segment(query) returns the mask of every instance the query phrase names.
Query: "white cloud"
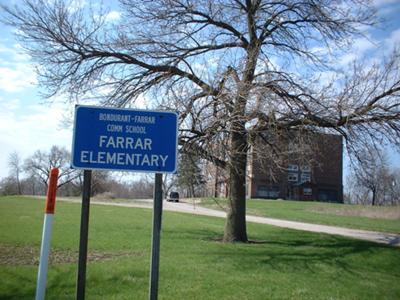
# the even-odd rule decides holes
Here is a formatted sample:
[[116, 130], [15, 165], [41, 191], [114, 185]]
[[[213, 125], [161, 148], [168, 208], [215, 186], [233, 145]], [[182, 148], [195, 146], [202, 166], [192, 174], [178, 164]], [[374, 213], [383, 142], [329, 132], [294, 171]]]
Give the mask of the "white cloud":
[[339, 62], [340, 65], [342, 66], [346, 66], [350, 64], [355, 60], [356, 60], [358, 56], [354, 53], [353, 52], [349, 52], [340, 57]]
[[60, 128], [59, 123], [62, 117], [63, 113], [67, 108], [64, 104], [58, 103], [50, 105], [31, 105], [26, 107], [22, 107], [23, 103], [18, 99], [11, 100], [0, 98], [0, 148], [2, 151], [0, 158], [0, 178], [7, 176], [8, 172], [7, 160], [10, 153], [16, 151], [25, 159], [39, 149], [48, 151], [52, 145], [58, 145], [67, 147], [70, 151], [72, 138], [72, 129], [66, 129]]
[[398, 3], [398, 0], [374, 0], [373, 3], [376, 7], [380, 7], [388, 4]]
[[317, 74], [316, 74], [319, 80], [320, 84], [325, 85], [327, 85], [331, 83], [338, 78], [338, 73], [333, 71], [323, 71], [325, 72], [321, 72]]
[[27, 54], [24, 51], [23, 47], [19, 44], [14, 44], [13, 47], [13, 49], [11, 49], [13, 58], [14, 61], [19, 62], [25, 62], [27, 63], [31, 61], [31, 57]]
[[27, 88], [31, 87], [37, 83], [36, 75], [31, 65], [22, 63], [18, 63], [11, 67], [0, 66], [0, 90], [10, 93], [17, 92], [21, 91]]
[[132, 105], [132, 107], [140, 109], [145, 109], [149, 108], [151, 102], [145, 95], [141, 94], [140, 94]]
[[0, 43], [0, 55], [3, 57], [7, 57], [7, 62], [8, 64], [15, 63], [22, 63], [22, 62], [26, 63], [30, 61], [30, 56], [25, 53], [21, 45], [19, 44], [15, 44], [11, 47], [8, 47], [3, 44]]
[[377, 47], [377, 43], [368, 38], [359, 38], [355, 40], [352, 46], [355, 51], [359, 53], [363, 54], [369, 50], [373, 49]]
[[120, 19], [121, 15], [122, 14], [118, 11], [111, 11], [105, 16], [105, 20], [110, 22], [115, 21]]
[[369, 37], [362, 37], [364, 38], [359, 38], [354, 40], [352, 44], [350, 49], [344, 53], [341, 57], [339, 57], [338, 63], [342, 66], [347, 66], [356, 60], [363, 59], [368, 52], [376, 50], [379, 46], [379, 42], [373, 40]]
[[68, 4], [68, 8], [71, 13], [72, 13], [84, 8], [86, 5], [87, 7], [87, 1], [85, 0], [73, 0]]
[[95, 19], [98, 21], [100, 20], [103, 21], [111, 23], [117, 21], [118, 21], [121, 19], [122, 13], [118, 11], [114, 10], [112, 10], [108, 12], [107, 13], [101, 10], [94, 14]]
[[18, 92], [31, 87], [37, 83], [37, 78], [33, 66], [30, 62], [29, 56], [23, 53], [20, 44], [14, 44], [13, 46], [9, 47], [3, 44], [0, 44], [0, 91], [11, 93]]
[[400, 28], [391, 32], [388, 38], [385, 39], [385, 49], [387, 49], [390, 51], [392, 51], [395, 47], [400, 45]]

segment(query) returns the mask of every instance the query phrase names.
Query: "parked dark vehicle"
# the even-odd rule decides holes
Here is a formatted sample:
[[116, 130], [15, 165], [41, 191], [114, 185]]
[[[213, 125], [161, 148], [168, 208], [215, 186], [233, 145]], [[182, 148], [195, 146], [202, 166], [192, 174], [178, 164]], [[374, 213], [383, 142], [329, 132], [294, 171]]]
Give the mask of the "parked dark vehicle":
[[167, 197], [167, 201], [174, 202], [179, 202], [179, 193], [177, 192], [170, 192], [168, 196]]

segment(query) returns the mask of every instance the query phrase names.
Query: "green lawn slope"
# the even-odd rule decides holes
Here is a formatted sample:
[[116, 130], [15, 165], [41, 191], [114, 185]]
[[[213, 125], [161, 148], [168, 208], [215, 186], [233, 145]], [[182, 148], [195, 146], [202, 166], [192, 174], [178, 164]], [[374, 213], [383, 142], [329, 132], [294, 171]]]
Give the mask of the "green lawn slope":
[[[359, 299], [400, 299], [400, 249], [373, 243], [339, 237], [278, 228], [257, 224], [248, 224], [248, 234], [254, 243], [242, 244], [226, 244], [219, 242], [224, 226], [224, 219], [175, 213], [164, 212], [161, 245], [159, 299]], [[91, 205], [86, 299], [148, 299], [148, 287], [151, 229], [151, 210]], [[44, 200], [13, 197], [2, 197], [0, 203], [0, 299], [34, 299], [37, 270], [37, 257], [39, 252], [43, 218]], [[79, 235], [80, 204], [60, 202], [56, 206], [52, 246], [51, 263], [49, 269], [46, 299], [74, 299]]]

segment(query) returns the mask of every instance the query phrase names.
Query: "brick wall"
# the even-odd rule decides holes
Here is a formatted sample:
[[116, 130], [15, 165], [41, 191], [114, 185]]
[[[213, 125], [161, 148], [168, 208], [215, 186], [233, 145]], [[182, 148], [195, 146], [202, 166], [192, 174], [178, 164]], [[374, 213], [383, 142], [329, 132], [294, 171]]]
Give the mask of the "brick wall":
[[[248, 197], [253, 198], [278, 198], [300, 200], [314, 200], [338, 202], [343, 202], [343, 189], [342, 185], [343, 169], [343, 152], [342, 137], [337, 135], [317, 134], [312, 134], [311, 138], [308, 138], [310, 151], [306, 158], [297, 153], [292, 155], [288, 152], [282, 151], [286, 155], [282, 159], [282, 163], [279, 167], [267, 160], [260, 161], [256, 151], [251, 151], [249, 155], [248, 177], [247, 188]], [[290, 138], [285, 142], [280, 141], [282, 149], [288, 149], [294, 145], [290, 145]]]

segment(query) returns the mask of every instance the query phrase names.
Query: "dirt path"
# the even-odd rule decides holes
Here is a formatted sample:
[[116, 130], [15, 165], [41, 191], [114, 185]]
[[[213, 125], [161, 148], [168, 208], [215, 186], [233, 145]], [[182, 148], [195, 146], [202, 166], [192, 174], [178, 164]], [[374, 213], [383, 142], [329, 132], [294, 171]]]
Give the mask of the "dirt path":
[[[300, 230], [337, 235], [380, 243], [387, 244], [394, 246], [400, 247], [400, 235], [396, 234], [371, 231], [352, 229], [340, 227], [307, 223], [292, 221], [270, 218], [247, 215], [246, 220], [253, 223], [266, 224], [281, 227]], [[196, 205], [183, 202], [175, 203], [164, 201], [163, 206], [163, 210], [184, 213], [226, 218], [226, 212], [206, 208]], [[129, 203], [127, 202], [112, 202], [98, 201], [94, 200], [90, 202], [93, 204], [126, 207], [131, 207], [152, 208], [152, 200], [142, 199], [144, 200], [136, 200]], [[80, 200], [65, 198], [58, 198], [58, 200], [72, 202], [80, 202]]]

